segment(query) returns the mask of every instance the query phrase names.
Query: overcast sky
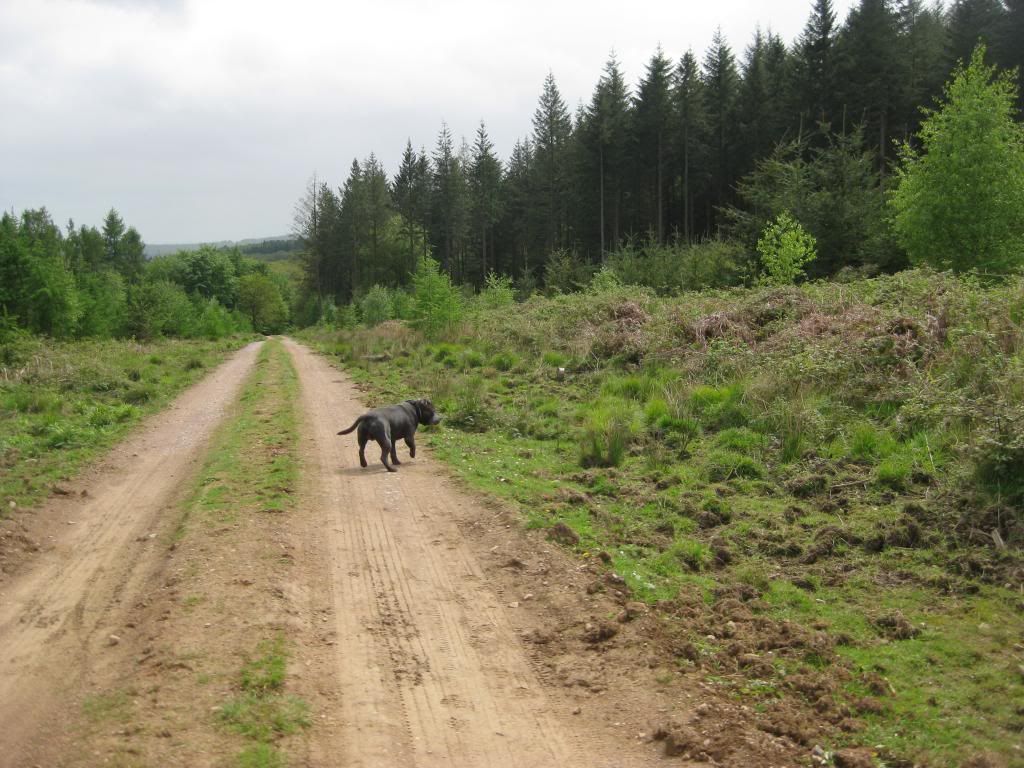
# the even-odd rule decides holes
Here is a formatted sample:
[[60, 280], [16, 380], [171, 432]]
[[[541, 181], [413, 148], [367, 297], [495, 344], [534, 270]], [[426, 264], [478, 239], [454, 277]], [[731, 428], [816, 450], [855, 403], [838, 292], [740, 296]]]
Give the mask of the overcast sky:
[[[503, 159], [516, 139], [527, 134], [544, 78], [550, 69], [571, 109], [588, 98], [613, 48], [634, 85], [658, 43], [674, 61], [691, 47], [700, 59], [719, 25], [739, 60], [756, 27], [774, 30], [790, 44], [805, 25], [812, 0], [685, 2], [661, 0], [520, 0], [508, 3], [450, 0], [362, 0], [358, 3], [301, 0], [0, 0], [0, 206], [9, 211], [46, 206], [58, 223], [98, 224], [112, 206], [151, 243], [212, 241], [287, 234], [294, 205], [314, 172], [336, 187], [343, 182], [352, 159], [374, 153], [393, 172], [407, 139], [431, 149], [443, 120], [457, 137], [471, 138], [482, 118]], [[836, 0], [837, 15], [843, 19], [853, 0]]]

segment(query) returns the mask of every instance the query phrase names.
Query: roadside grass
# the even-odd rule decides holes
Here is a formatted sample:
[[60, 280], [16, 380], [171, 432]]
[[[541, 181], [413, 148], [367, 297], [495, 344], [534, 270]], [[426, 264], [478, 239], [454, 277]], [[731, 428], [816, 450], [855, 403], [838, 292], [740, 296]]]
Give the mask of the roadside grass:
[[0, 344], [0, 517], [9, 513], [11, 502], [22, 507], [32, 506], [46, 496], [62, 481], [72, 477], [83, 465], [115, 444], [140, 418], [164, 408], [171, 399], [211, 370], [230, 353], [247, 343], [251, 337], [235, 337], [217, 341], [195, 340], [159, 340], [143, 343], [116, 340], [60, 342], [17, 334]]
[[[440, 428], [424, 430], [424, 441], [473, 487], [520, 505], [526, 526], [543, 529], [563, 522], [580, 537], [573, 547], [581, 557], [603, 555], [636, 598], [657, 604], [669, 627], [694, 648], [693, 658], [665, 662], [698, 667], [763, 713], [780, 697], [805, 702], [809, 719], [830, 729], [831, 745], [869, 744], [885, 765], [956, 766], [987, 752], [1021, 764], [1024, 688], [1024, 603], [1022, 599], [1024, 500], [1013, 472], [1024, 465], [1022, 403], [1024, 279], [991, 287], [923, 271], [851, 283], [702, 293], [662, 300], [631, 287], [527, 301], [508, 312], [477, 312], [462, 330], [441, 341], [423, 340], [399, 323], [345, 332], [315, 327], [297, 335], [347, 370], [376, 403], [430, 395], [446, 419]], [[722, 638], [723, 609], [740, 612], [736, 637]], [[737, 667], [743, 652], [772, 662]]]

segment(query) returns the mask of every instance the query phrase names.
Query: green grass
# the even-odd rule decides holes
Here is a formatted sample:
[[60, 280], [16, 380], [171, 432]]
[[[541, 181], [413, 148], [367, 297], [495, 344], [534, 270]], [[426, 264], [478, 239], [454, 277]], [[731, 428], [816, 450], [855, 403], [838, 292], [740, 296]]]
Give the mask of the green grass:
[[197, 518], [210, 525], [234, 522], [240, 510], [254, 509], [268, 513], [282, 513], [292, 504], [298, 477], [298, 462], [295, 448], [298, 438], [298, 415], [295, 405], [298, 399], [298, 382], [290, 358], [279, 342], [273, 340], [265, 343], [258, 356], [254, 373], [243, 389], [235, 416], [218, 435], [201, 474], [200, 482], [189, 501], [177, 535], [184, 536], [184, 527], [190, 519]]
[[[873, 676], [884, 678], [896, 693], [878, 694], [880, 709], [853, 713], [860, 730], [832, 729], [822, 743], [878, 745], [888, 765], [908, 761], [951, 768], [986, 750], [1018, 761], [1024, 681], [1019, 639], [1024, 633], [1019, 594], [1024, 538], [1024, 499], [1015, 480], [1023, 463], [1018, 416], [1024, 400], [1021, 313], [1024, 279], [987, 289], [944, 275], [914, 272], [843, 284], [811, 284], [789, 291], [739, 290], [656, 300], [638, 288], [531, 300], [509, 312], [479, 314], [463, 332], [431, 347], [389, 332], [307, 330], [301, 337], [326, 352], [345, 345], [363, 352], [338, 359], [380, 402], [429, 394], [443, 413], [465, 411], [463, 389], [488, 413], [484, 427], [458, 418], [424, 432], [424, 441], [473, 487], [520, 506], [526, 526], [545, 529], [561, 521], [580, 536], [573, 548], [581, 557], [606, 552], [635, 597], [654, 603], [697, 596], [709, 617], [722, 596], [746, 589], [766, 632], [784, 622], [831, 637], [832, 649], [777, 648], [773, 675], [752, 680], [731, 664], [722, 646], [683, 621], [665, 622], [699, 649], [704, 667], [745, 702], [798, 697], [787, 683], [793, 675], [832, 674], [836, 707], [852, 707], [871, 691]], [[512, 368], [459, 371], [454, 364], [474, 350], [492, 361], [503, 352], [516, 360]], [[912, 638], [888, 637], [877, 623], [896, 610], [921, 631]], [[614, 317], [647, 313], [640, 340], [623, 339]], [[402, 350], [409, 362], [403, 369], [368, 361], [364, 354]], [[998, 551], [987, 538], [997, 526], [1007, 547]], [[719, 337], [697, 336], [697, 328], [725, 328]], [[809, 721], [824, 724], [824, 718], [807, 703]], [[906, 343], [905, 328], [920, 328], [913, 344]], [[939, 316], [948, 327], [932, 330]]]
[[246, 661], [238, 675], [237, 692], [220, 707], [218, 717], [222, 724], [240, 734], [250, 743], [239, 753], [237, 761], [240, 766], [282, 766], [286, 764], [284, 756], [273, 743], [281, 737], [293, 734], [310, 725], [308, 706], [302, 699], [284, 692], [287, 660], [287, 647], [283, 638], [277, 637], [260, 643], [251, 658]]
[[0, 516], [7, 514], [12, 501], [19, 507], [29, 507], [46, 497], [57, 484], [72, 477], [88, 462], [115, 444], [139, 419], [158, 410], [248, 340], [242, 337], [214, 342], [195, 340], [160, 340], [143, 343], [128, 341], [97, 341], [59, 342], [18, 336], [0, 347]]
[[121, 690], [112, 692], [96, 694], [86, 697], [82, 704], [82, 712], [90, 721], [98, 723], [124, 723], [131, 720], [133, 691]]

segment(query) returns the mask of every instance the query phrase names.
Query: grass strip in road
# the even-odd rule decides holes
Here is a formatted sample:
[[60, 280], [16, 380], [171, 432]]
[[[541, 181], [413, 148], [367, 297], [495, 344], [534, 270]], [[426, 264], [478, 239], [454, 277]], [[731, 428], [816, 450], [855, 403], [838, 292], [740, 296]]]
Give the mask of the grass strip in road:
[[[176, 535], [179, 539], [188, 535], [192, 526], [205, 530], [238, 522], [242, 515], [286, 513], [292, 506], [292, 496], [298, 480], [297, 442], [298, 438], [298, 415], [294, 404], [298, 401], [298, 380], [289, 356], [277, 340], [267, 341], [257, 359], [255, 372], [242, 391], [237, 414], [221, 431]], [[302, 699], [285, 692], [288, 642], [281, 634], [261, 638], [254, 650], [244, 654], [246, 660], [233, 682], [234, 694], [219, 707], [217, 717], [220, 723], [241, 736], [245, 743], [237, 757], [239, 766], [267, 768], [286, 765], [276, 741], [309, 725], [308, 707]]]
[[29, 507], [47, 496], [59, 483], [72, 477], [83, 465], [114, 445], [140, 419], [165, 407], [175, 396], [207, 374], [229, 354], [247, 343], [251, 337], [241, 336], [216, 341], [159, 339], [142, 343], [129, 340], [90, 340], [62, 342], [21, 335], [0, 342], [0, 518], [13, 507]]

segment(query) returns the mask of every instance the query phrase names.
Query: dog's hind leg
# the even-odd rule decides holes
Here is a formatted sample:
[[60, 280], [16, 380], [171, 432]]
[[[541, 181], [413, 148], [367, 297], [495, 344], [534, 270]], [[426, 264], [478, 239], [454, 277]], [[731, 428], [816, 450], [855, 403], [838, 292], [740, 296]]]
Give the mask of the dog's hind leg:
[[400, 465], [401, 463], [398, 458], [397, 453], [397, 444], [393, 442], [390, 451], [391, 463], [396, 465]]
[[398, 471], [388, 462], [389, 455], [393, 450], [393, 446], [390, 440], [386, 437], [380, 441], [381, 449], [381, 460], [385, 467], [390, 472], [394, 472]]
[[361, 467], [366, 468], [368, 465], [365, 455], [365, 447], [369, 439], [369, 436], [366, 430], [365, 431], [361, 424], [358, 433], [359, 457]]

